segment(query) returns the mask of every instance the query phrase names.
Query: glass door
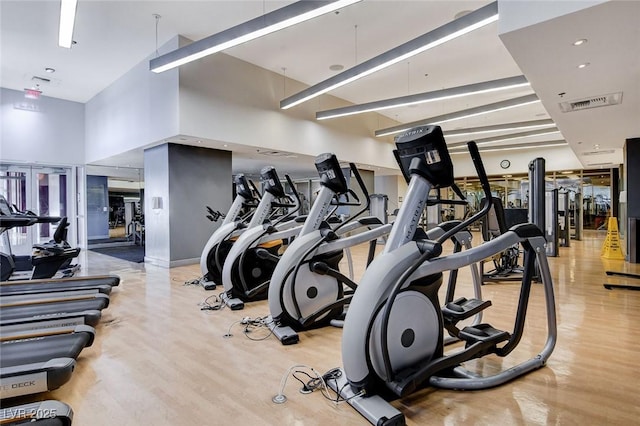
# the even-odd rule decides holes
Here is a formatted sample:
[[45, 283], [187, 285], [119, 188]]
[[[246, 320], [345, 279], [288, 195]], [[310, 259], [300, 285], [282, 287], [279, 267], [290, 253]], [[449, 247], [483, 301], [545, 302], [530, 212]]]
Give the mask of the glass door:
[[[71, 198], [70, 178], [71, 172], [70, 168], [60, 167], [46, 167], [6, 164], [0, 164], [0, 193], [4, 195], [10, 205], [17, 211], [31, 211], [38, 215], [47, 216], [69, 216], [70, 212]], [[55, 232], [56, 224], [37, 224], [29, 227], [20, 227], [9, 230], [3, 241], [6, 246], [7, 238], [13, 253], [17, 255], [31, 254], [33, 244], [49, 241]], [[7, 247], [3, 247], [3, 251], [8, 251]]]

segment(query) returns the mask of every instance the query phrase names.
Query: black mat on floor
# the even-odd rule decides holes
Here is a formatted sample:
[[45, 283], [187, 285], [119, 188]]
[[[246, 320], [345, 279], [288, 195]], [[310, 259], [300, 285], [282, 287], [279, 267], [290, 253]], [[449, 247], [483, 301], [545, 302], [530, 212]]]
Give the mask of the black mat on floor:
[[145, 251], [143, 246], [133, 245], [127, 246], [119, 246], [115, 247], [95, 248], [90, 250], [96, 252], [114, 257], [131, 262], [138, 263], [144, 263], [144, 255]]
[[130, 241], [125, 237], [113, 237], [113, 238], [91, 239], [88, 240], [88, 244], [89, 246], [93, 245], [109, 243], [122, 243]]

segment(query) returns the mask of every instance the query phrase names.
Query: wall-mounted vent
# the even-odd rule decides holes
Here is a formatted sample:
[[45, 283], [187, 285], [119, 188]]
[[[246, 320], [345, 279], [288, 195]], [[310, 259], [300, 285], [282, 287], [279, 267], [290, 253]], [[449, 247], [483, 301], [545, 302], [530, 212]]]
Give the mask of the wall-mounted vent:
[[622, 100], [622, 92], [615, 93], [585, 98], [566, 102], [559, 103], [560, 108], [564, 113], [600, 107], [615, 105], [620, 104]]
[[589, 166], [599, 167], [610, 166], [614, 164], [611, 162], [606, 162], [602, 163], [587, 163], [588, 167]]
[[31, 80], [39, 84], [49, 84], [51, 81], [52, 80], [44, 77], [36, 76], [32, 76]]
[[583, 156], [591, 156], [598, 155], [611, 154], [615, 153], [615, 150], [614, 149], [610, 149], [608, 150], [602, 150], [583, 152], [580, 154]]
[[258, 153], [266, 156], [276, 157], [287, 158], [292, 159], [290, 158], [295, 158], [299, 157], [295, 154], [285, 152], [275, 151], [262, 151]]

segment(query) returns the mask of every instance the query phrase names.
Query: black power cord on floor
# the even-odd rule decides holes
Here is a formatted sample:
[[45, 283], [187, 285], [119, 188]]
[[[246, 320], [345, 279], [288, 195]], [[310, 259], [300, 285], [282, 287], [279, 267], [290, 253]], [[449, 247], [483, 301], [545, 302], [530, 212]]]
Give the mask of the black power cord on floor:
[[202, 281], [204, 278], [204, 276], [203, 276], [190, 280], [184, 281], [184, 286], [200, 286]]
[[[231, 330], [235, 325], [243, 325], [243, 333], [249, 340], [258, 341], [266, 340], [268, 338], [273, 334], [272, 327], [273, 319], [269, 316], [255, 318], [245, 317], [240, 320], [233, 322], [229, 327], [227, 333], [222, 336], [226, 338], [233, 337]], [[255, 337], [250, 333], [254, 333], [258, 330], [265, 330], [266, 328], [267, 334], [259, 337]]]
[[218, 311], [224, 309], [226, 305], [222, 299], [223, 292], [209, 296], [202, 302], [198, 304], [201, 311]]
[[[273, 402], [279, 404], [286, 402], [287, 398], [284, 394], [284, 390], [288, 377], [291, 376], [303, 385], [299, 392], [303, 394], [308, 394], [312, 393], [319, 389], [324, 398], [337, 405], [341, 403], [349, 401], [350, 399], [365, 395], [363, 390], [346, 399], [341, 396], [343, 390], [348, 384], [343, 385], [336, 394], [335, 398], [331, 397], [327, 383], [332, 380], [336, 382], [337, 389], [337, 381], [343, 374], [341, 368], [334, 368], [321, 375], [312, 367], [305, 365], [293, 365], [282, 377], [279, 392], [272, 399]], [[302, 375], [306, 376], [306, 381], [300, 377]], [[304, 370], [302, 368], [309, 370], [311, 374]]]

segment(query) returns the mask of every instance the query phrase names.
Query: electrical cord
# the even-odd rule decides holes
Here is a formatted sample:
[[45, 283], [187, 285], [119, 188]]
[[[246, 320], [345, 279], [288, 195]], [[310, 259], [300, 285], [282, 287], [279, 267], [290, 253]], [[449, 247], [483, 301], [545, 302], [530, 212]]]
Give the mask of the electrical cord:
[[[297, 364], [290, 367], [281, 379], [279, 391], [272, 399], [273, 403], [284, 403], [287, 399], [283, 392], [289, 376], [297, 380], [302, 386], [299, 393], [309, 394], [319, 389], [324, 398], [330, 401], [336, 405], [349, 401], [351, 399], [364, 395], [364, 389], [348, 398], [343, 398], [341, 395], [348, 382], [335, 392], [335, 398], [331, 396], [327, 382], [333, 379], [336, 383], [336, 388], [338, 388], [337, 381], [343, 374], [341, 368], [334, 368], [321, 375], [312, 367], [302, 364]], [[308, 379], [306, 382], [298, 376], [305, 375]], [[312, 374], [309, 374], [307, 371], [301, 370], [302, 368], [310, 370]]]
[[224, 309], [227, 304], [223, 303], [222, 296], [225, 292], [222, 292], [217, 295], [213, 295], [209, 296], [202, 302], [198, 304], [201, 311], [216, 311]]
[[200, 276], [200, 277], [190, 280], [184, 281], [183, 286], [199, 286], [204, 280], [204, 276]]
[[[257, 341], [263, 341], [273, 335], [272, 325], [274, 322], [270, 315], [256, 318], [245, 317], [240, 320], [233, 322], [229, 327], [226, 334], [222, 337], [229, 338], [234, 336], [231, 332], [233, 327], [239, 324], [243, 326], [243, 335], [250, 340]], [[258, 337], [254, 337], [250, 334], [257, 330], [266, 328], [268, 331], [266, 335]]]

